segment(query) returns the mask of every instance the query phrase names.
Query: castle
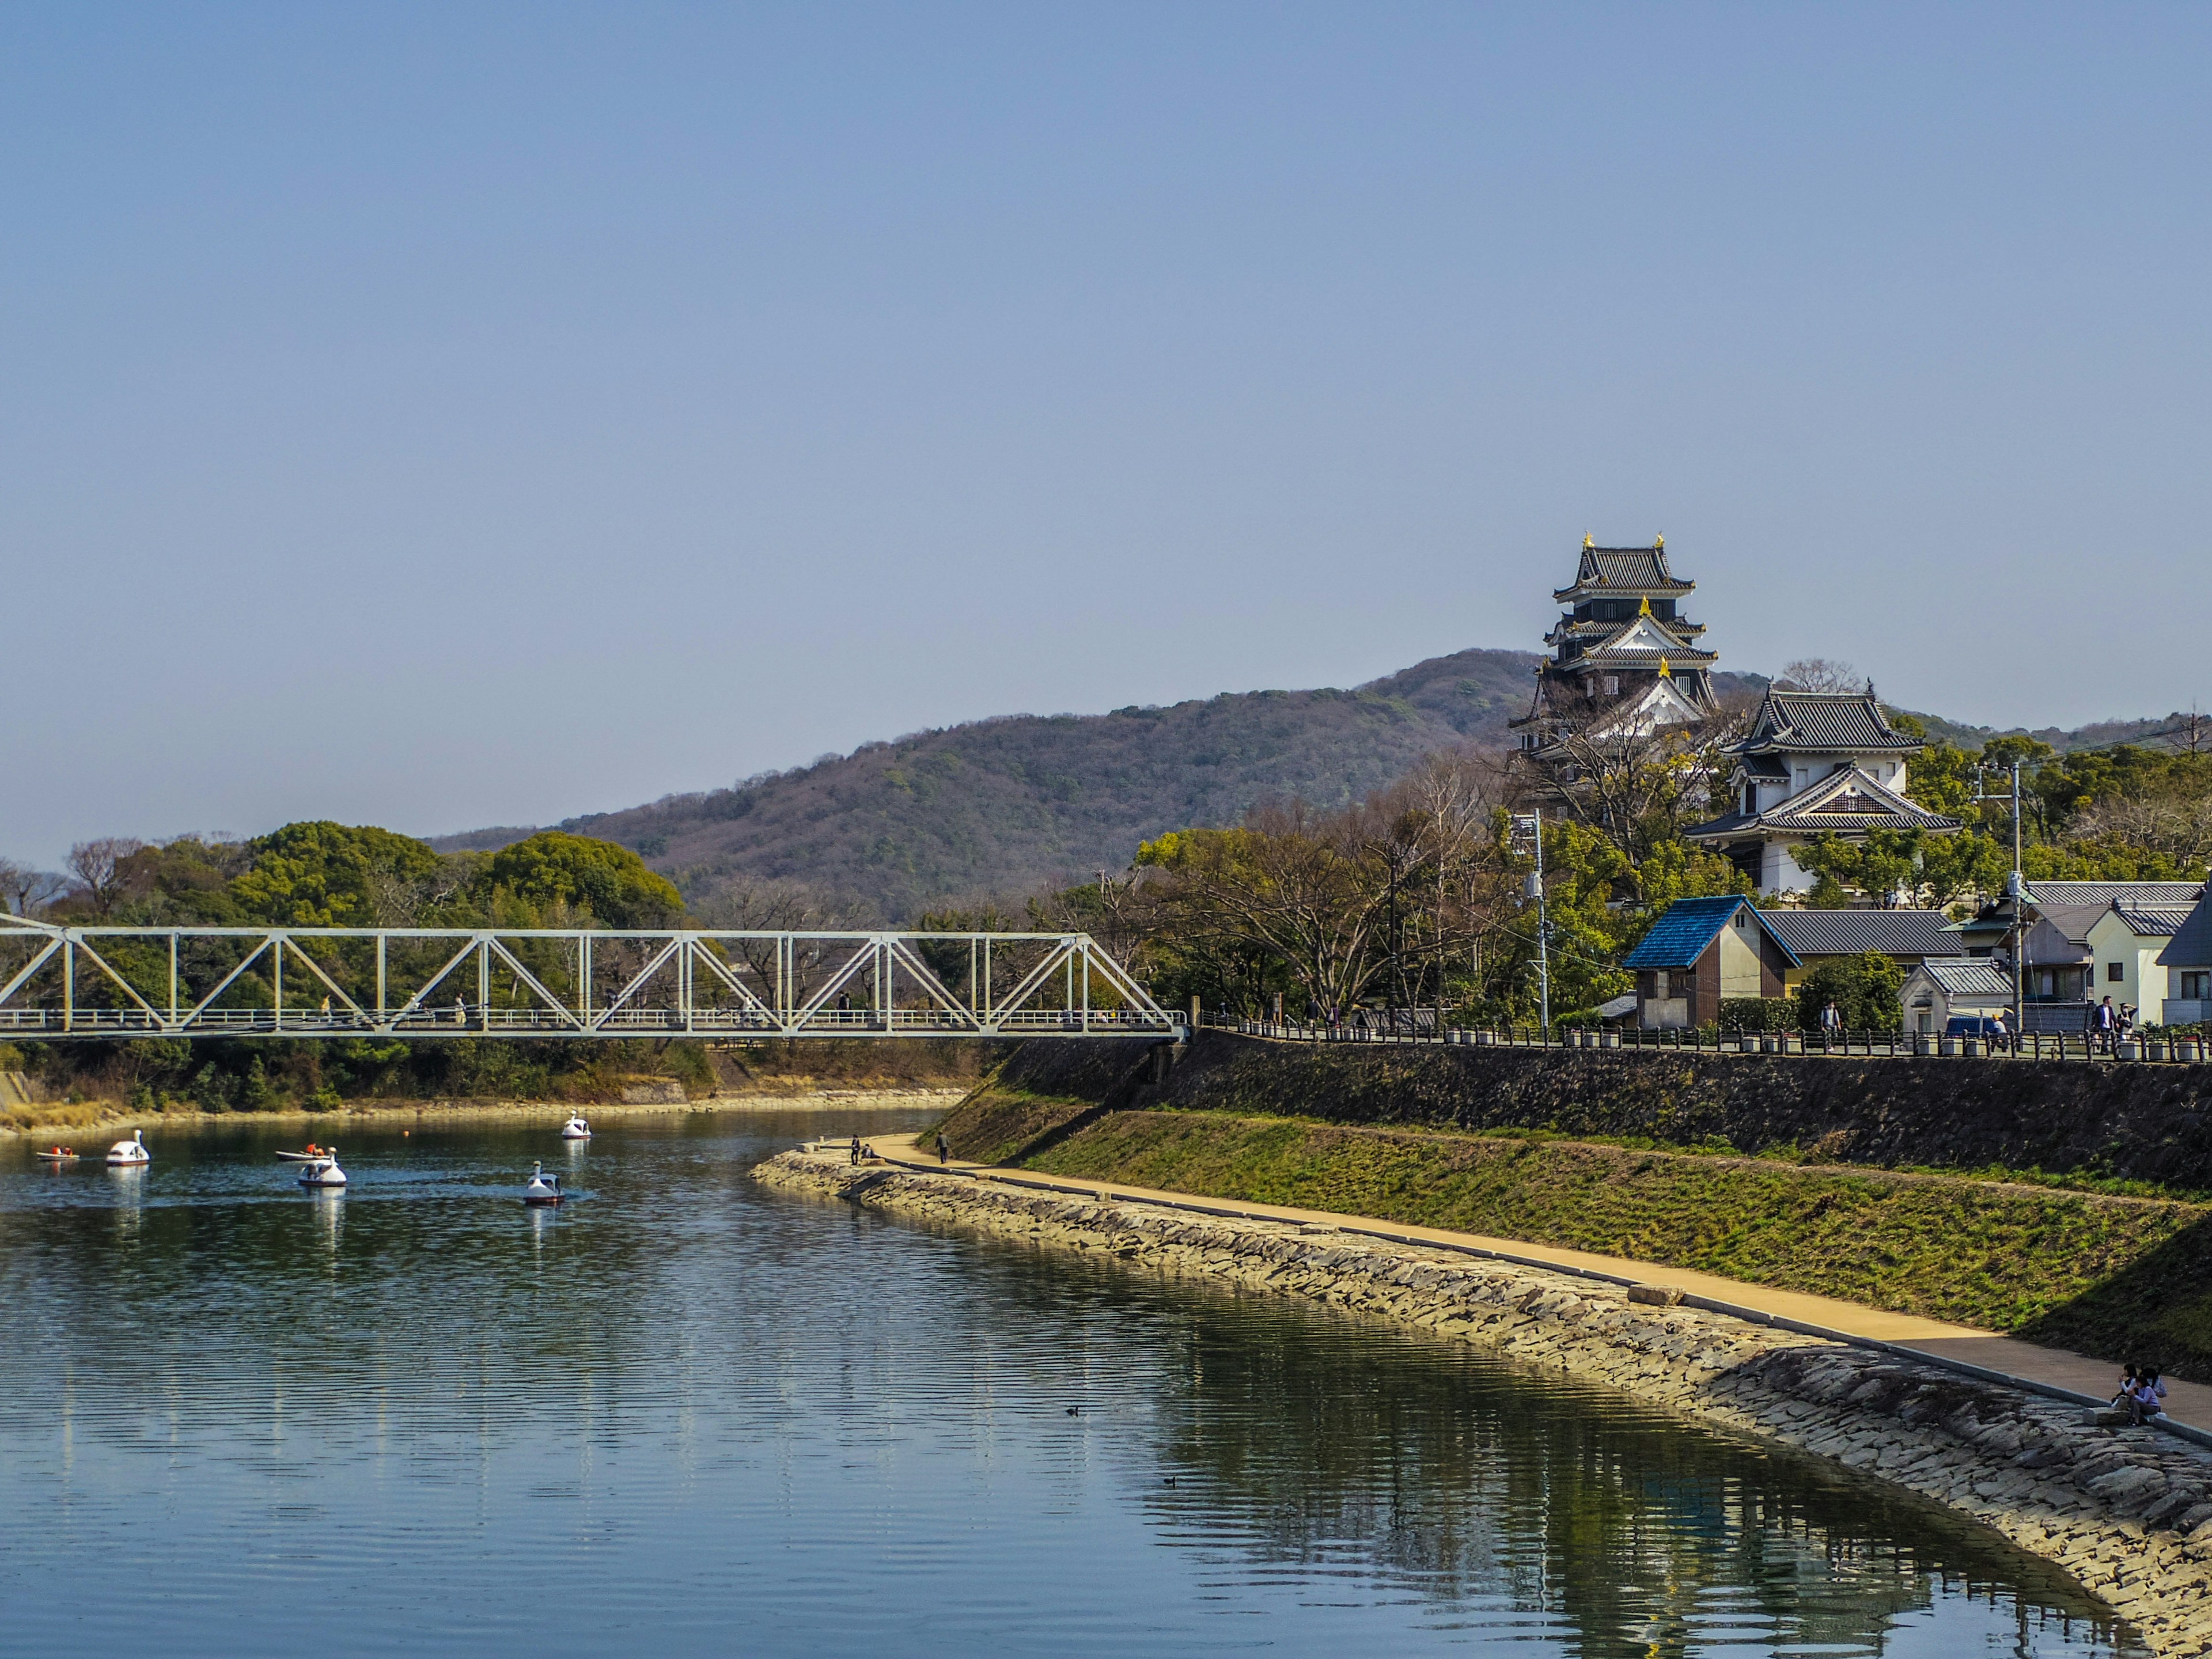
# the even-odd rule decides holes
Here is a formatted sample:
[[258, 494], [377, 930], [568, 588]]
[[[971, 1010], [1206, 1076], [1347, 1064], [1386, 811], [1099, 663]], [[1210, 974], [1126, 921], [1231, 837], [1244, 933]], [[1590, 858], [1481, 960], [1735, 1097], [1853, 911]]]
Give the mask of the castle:
[[[1567, 787], [1594, 755], [1624, 750], [1670, 726], [1697, 729], [1724, 713], [1711, 677], [1717, 656], [1698, 643], [1705, 629], [1678, 614], [1678, 605], [1696, 586], [1672, 574], [1661, 538], [1647, 548], [1600, 548], [1585, 536], [1575, 580], [1553, 595], [1568, 610], [1545, 638], [1553, 654], [1539, 665], [1537, 690], [1529, 714], [1515, 723], [1522, 752]], [[1925, 811], [1907, 799], [1907, 764], [1924, 744], [1892, 726], [1869, 686], [1859, 692], [1766, 690], [1745, 736], [1723, 746], [1731, 762], [1723, 813], [1685, 831], [1686, 837], [1729, 856], [1766, 896], [1802, 892], [1814, 883], [1793, 856], [1796, 848], [1828, 832], [1855, 840], [1874, 829], [1954, 830], [1959, 820]]]

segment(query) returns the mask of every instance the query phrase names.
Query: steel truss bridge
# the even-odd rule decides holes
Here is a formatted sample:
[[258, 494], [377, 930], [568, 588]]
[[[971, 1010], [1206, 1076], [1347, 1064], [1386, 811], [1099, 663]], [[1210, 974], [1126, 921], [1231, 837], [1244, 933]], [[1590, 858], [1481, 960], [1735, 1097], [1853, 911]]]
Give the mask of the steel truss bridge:
[[589, 1038], [696, 1036], [724, 1038], [1097, 1036], [1176, 1034], [1182, 1027], [1088, 934], [694, 930], [147, 927], [58, 926], [0, 915], [0, 1037]]

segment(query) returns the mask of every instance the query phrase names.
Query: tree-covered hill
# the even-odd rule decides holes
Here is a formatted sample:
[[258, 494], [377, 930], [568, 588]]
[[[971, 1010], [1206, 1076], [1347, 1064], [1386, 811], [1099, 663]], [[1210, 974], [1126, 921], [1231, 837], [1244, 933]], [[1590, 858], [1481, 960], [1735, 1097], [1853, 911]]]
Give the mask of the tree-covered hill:
[[[1423, 754], [1456, 743], [1504, 746], [1509, 721], [1527, 709], [1536, 659], [1531, 653], [1474, 649], [1440, 657], [1356, 688], [1234, 693], [1164, 707], [1130, 707], [1103, 715], [1010, 716], [916, 734], [722, 790], [568, 820], [561, 827], [635, 847], [701, 907], [739, 878], [801, 886], [848, 913], [855, 902], [885, 921], [902, 921], [948, 899], [1020, 893], [1127, 866], [1140, 842], [1172, 828], [1232, 824], [1265, 797], [1297, 795], [1324, 807], [1349, 804], [1405, 774]], [[528, 831], [513, 828], [434, 841], [440, 848], [492, 848]]]
[[[1266, 798], [1297, 796], [1323, 808], [1346, 805], [1404, 775], [1424, 754], [1456, 744], [1502, 749], [1530, 698], [1535, 653], [1474, 648], [1430, 660], [1351, 690], [1264, 690], [1091, 715], [1008, 716], [915, 734], [708, 793], [674, 795], [640, 807], [567, 819], [558, 827], [630, 846], [678, 883], [696, 911], [710, 915], [735, 885], [765, 883], [805, 892], [840, 917], [900, 922], [944, 902], [1020, 895], [1127, 866], [1140, 842], [1171, 829], [1228, 826]], [[2061, 751], [2167, 729], [2183, 716], [2032, 734]], [[532, 826], [507, 826], [433, 839], [440, 851], [495, 849], [532, 833]], [[1930, 737], [1978, 748], [1993, 732], [1923, 715]], [[1714, 683], [1724, 696], [1755, 693], [1765, 677], [1718, 673]]]

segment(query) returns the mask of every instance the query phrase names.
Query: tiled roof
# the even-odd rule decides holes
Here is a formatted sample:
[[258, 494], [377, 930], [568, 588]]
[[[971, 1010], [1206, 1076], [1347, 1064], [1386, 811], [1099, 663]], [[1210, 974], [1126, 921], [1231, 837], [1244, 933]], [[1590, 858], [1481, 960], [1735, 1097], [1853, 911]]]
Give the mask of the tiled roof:
[[2212, 896], [2199, 902], [2157, 958], [2159, 963], [2168, 967], [2212, 968]]
[[1891, 728], [1877, 702], [1869, 694], [1812, 693], [1769, 690], [1761, 704], [1751, 733], [1738, 747], [1744, 751], [1771, 747], [1851, 750], [1911, 750], [1923, 747], [1921, 742]]
[[1787, 943], [1769, 926], [1769, 919], [1745, 897], [1735, 896], [1677, 900], [1664, 912], [1623, 963], [1628, 969], [1686, 968], [1693, 964], [1741, 908], [1749, 912], [1762, 928], [1780, 943], [1792, 966], [1800, 965]]
[[1598, 588], [1613, 592], [1688, 592], [1695, 584], [1674, 578], [1667, 567], [1663, 548], [1602, 548], [1585, 546], [1583, 550], [1575, 582], [1570, 587], [1555, 591], [1555, 599], [1564, 599], [1583, 587]]
[[1587, 664], [1592, 672], [1611, 668], [1656, 667], [1662, 659], [1671, 665], [1700, 666], [1717, 661], [1717, 653], [1686, 647], [1666, 649], [1647, 648], [1610, 648], [1600, 647], [1579, 654], [1559, 665], [1565, 669], [1577, 669]]
[[1800, 957], [1875, 953], [1902, 957], [1949, 957], [1957, 951], [1959, 940], [1942, 912], [1911, 909], [1773, 909], [1763, 911], [1773, 930]]
[[2195, 904], [2206, 890], [2203, 882], [2179, 881], [2143, 881], [2140, 882], [2033, 880], [2028, 884], [2031, 896], [2038, 903], [2046, 905], [2093, 904], [2101, 907], [2117, 902], [2129, 905], [2187, 908]]
[[1808, 833], [1832, 830], [1841, 832], [1877, 828], [1938, 830], [1957, 829], [1959, 820], [1925, 811], [1854, 767], [1846, 767], [1784, 801], [1753, 815], [1734, 814], [1692, 827], [1684, 833], [1692, 838], [1702, 839], [1727, 835], [1752, 826]]
[[2037, 905], [2035, 913], [2041, 923], [2048, 925], [2071, 944], [2086, 948], [2089, 931], [2111, 908], [2110, 904], [2090, 903], [2044, 904]]
[[2014, 991], [2010, 976], [1986, 958], [1936, 958], [1923, 962], [1917, 971], [1924, 971], [1937, 982], [1948, 998], [2009, 1001]]
[[2138, 937], [2169, 937], [2176, 934], [2192, 912], [2191, 907], [2150, 907], [2129, 904], [2116, 901], [2112, 908]]

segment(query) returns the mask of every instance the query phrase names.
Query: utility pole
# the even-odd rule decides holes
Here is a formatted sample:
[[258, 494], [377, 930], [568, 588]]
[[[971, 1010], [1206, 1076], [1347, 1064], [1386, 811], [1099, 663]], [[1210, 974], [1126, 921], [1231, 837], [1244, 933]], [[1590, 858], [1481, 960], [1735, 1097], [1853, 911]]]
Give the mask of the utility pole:
[[2024, 1034], [2023, 957], [2025, 939], [2024, 918], [2026, 891], [2021, 866], [2022, 836], [2021, 809], [2021, 763], [2016, 757], [2011, 766], [2012, 799], [2013, 868], [2008, 884], [2014, 920], [2013, 962], [2014, 1055], [2017, 1056], [2019, 1038]]
[[1539, 914], [1538, 944], [1540, 981], [1540, 1020], [1542, 1031], [1548, 1038], [1549, 1023], [1548, 939], [1547, 908], [1544, 885], [1540, 808], [1532, 811], [1534, 841], [1534, 868], [1526, 884], [1525, 892], [1536, 901]]

